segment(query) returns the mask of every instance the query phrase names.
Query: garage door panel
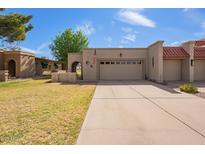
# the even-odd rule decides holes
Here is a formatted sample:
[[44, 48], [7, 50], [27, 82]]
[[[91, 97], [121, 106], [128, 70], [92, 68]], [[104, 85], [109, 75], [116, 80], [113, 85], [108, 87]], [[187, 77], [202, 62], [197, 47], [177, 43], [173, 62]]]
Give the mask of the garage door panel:
[[105, 61], [104, 64], [100, 64], [100, 79], [103, 80], [134, 80], [141, 79], [143, 78], [142, 67], [142, 62], [136, 61], [109, 61], [109, 63]]
[[164, 80], [167, 81], [176, 81], [181, 80], [182, 76], [181, 73], [182, 75], [181, 70], [181, 60], [164, 60], [163, 62], [163, 66]]
[[205, 60], [195, 60], [194, 63], [194, 80], [196, 81], [200, 81], [205, 80]]

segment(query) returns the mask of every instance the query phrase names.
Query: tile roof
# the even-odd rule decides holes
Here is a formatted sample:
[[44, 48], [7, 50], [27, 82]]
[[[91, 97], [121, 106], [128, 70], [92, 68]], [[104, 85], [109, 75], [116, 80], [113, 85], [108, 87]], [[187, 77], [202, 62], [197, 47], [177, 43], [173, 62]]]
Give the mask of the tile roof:
[[194, 47], [194, 58], [197, 59], [205, 59], [205, 47]]
[[203, 40], [198, 40], [200, 41], [195, 41], [195, 46], [204, 46], [205, 45], [205, 41]]
[[189, 57], [189, 54], [181, 47], [163, 47], [163, 58], [166, 59], [184, 59]]

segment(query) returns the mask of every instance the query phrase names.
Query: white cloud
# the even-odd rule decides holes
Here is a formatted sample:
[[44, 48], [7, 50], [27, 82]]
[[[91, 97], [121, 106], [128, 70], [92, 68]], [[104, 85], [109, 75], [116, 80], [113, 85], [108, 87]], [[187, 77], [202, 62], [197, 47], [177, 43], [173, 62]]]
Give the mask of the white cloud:
[[77, 30], [81, 30], [85, 35], [90, 35], [94, 33], [95, 32], [95, 28], [93, 26], [91, 22], [87, 22], [81, 25], [77, 25]]
[[183, 12], [187, 12], [191, 9], [189, 8], [185, 8], [184, 7]]
[[178, 45], [181, 43], [178, 41], [174, 41], [176, 42], [173, 42], [169, 45], [173, 46]]
[[201, 24], [201, 28], [205, 31], [205, 22], [204, 20]]
[[126, 33], [122, 36], [121, 42], [120, 40], [120, 44], [130, 44], [135, 42], [137, 37], [136, 33], [137, 34], [140, 32], [135, 31], [133, 28], [129, 27], [123, 27], [121, 28], [122, 32]]
[[196, 9], [194, 8], [183, 8], [182, 10], [183, 12], [187, 12], [194, 11]]
[[109, 37], [105, 37], [104, 39], [106, 42], [108, 47], [111, 47], [112, 41], [113, 40], [112, 37], [108, 36]]
[[38, 47], [35, 49], [33, 49], [21, 46], [20, 48], [22, 51], [29, 52], [35, 54], [39, 54], [46, 53], [46, 52], [42, 50], [45, 49], [47, 46], [48, 48], [49, 42], [44, 42], [46, 43], [43, 43]]
[[115, 24], [115, 21], [111, 21], [111, 24], [114, 28]]
[[195, 36], [199, 36], [200, 37], [204, 35], [205, 35], [205, 32], [198, 32], [194, 33]]
[[132, 43], [136, 41], [136, 34], [128, 34], [124, 35], [120, 42], [122, 44], [128, 44]]
[[121, 30], [126, 33], [135, 33], [136, 34], [140, 32], [136, 31], [130, 27], [122, 27]]
[[136, 38], [136, 35], [134, 34], [128, 34], [123, 37], [126, 41], [127, 40], [131, 42], [135, 42]]
[[48, 48], [49, 42], [44, 42], [46, 43], [42, 43], [36, 50], [38, 52], [42, 51], [43, 48], [44, 50], [47, 46]]
[[38, 54], [39, 52], [36, 50], [25, 47], [22, 47], [21, 45], [20, 50], [22, 51], [29, 52], [34, 54]]
[[109, 43], [113, 42], [112, 41], [112, 37], [109, 36], [105, 38], [105, 42], [106, 41]]
[[144, 10], [142, 9], [121, 9], [117, 14], [117, 19], [123, 22], [133, 25], [139, 25], [141, 26], [153, 28], [157, 26], [156, 25], [155, 22], [143, 15], [140, 13]]
[[183, 40], [181, 41], [177, 41], [170, 43], [166, 43], [165, 41], [165, 45], [168, 46], [179, 46], [185, 42], [189, 41], [187, 40]]
[[201, 37], [205, 35], [205, 22], [204, 20], [201, 24], [201, 32], [197, 32], [193, 34], [200, 37]]

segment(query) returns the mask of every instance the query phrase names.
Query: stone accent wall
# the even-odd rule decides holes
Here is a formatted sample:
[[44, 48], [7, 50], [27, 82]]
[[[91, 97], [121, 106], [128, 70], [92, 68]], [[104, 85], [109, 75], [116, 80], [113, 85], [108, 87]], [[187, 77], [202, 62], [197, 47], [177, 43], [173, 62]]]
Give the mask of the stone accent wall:
[[0, 70], [0, 82], [7, 82], [8, 80], [8, 71], [6, 70]]
[[52, 82], [76, 82], [77, 78], [76, 77], [76, 73], [70, 72], [66, 72], [64, 73], [52, 73], [51, 76]]

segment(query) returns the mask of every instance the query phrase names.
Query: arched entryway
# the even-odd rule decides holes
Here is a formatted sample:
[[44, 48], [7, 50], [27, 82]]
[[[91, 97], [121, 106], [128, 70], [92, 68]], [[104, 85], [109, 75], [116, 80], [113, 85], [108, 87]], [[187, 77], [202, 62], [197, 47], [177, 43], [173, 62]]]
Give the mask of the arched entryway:
[[10, 60], [8, 63], [8, 65], [9, 77], [16, 77], [16, 62], [14, 60]]
[[82, 68], [81, 63], [76, 61], [77, 62], [73, 62], [71, 66], [71, 70], [72, 72], [76, 72], [77, 76], [78, 79], [82, 79]]

